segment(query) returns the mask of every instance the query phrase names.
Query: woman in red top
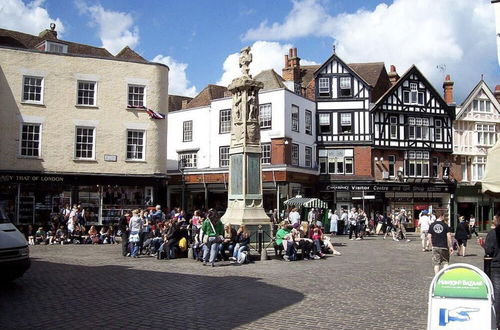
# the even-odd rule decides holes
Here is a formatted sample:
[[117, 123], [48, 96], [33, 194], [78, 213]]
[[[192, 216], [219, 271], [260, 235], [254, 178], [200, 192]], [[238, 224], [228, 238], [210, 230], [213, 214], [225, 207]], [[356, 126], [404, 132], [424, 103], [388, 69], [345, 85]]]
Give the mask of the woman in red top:
[[323, 233], [320, 227], [316, 225], [312, 225], [311, 228], [309, 237], [313, 240], [314, 247], [313, 252], [314, 250], [314, 259], [319, 259], [324, 257], [325, 255], [321, 250], [321, 242], [323, 235]]

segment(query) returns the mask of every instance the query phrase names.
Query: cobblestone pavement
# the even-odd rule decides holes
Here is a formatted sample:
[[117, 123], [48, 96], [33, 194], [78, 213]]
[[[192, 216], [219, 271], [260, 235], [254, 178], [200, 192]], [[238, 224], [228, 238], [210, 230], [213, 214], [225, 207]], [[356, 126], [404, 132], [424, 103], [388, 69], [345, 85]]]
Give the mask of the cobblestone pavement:
[[[215, 268], [204, 267], [199, 263], [185, 259], [159, 261], [150, 257], [135, 259], [120, 257], [120, 246], [37, 246], [32, 248], [32, 267], [22, 278], [10, 284], [0, 286], [0, 329], [68, 329], [93, 328], [120, 329], [130, 328], [173, 329], [259, 329], [304, 328], [335, 329], [426, 329], [428, 288], [433, 276], [430, 252], [421, 252], [420, 242], [415, 235], [410, 242], [396, 242], [378, 237], [370, 237], [361, 241], [350, 241], [343, 236], [335, 240], [343, 256], [330, 256], [325, 260], [286, 262], [277, 259], [240, 266], [224, 263]], [[467, 258], [452, 256], [452, 262], [467, 262], [482, 268], [482, 249], [471, 239]]]

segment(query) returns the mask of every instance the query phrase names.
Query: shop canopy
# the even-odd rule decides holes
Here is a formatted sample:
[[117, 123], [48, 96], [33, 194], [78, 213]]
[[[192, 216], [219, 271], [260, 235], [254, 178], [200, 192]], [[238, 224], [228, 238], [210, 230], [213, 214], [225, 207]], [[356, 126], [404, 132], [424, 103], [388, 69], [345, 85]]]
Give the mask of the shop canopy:
[[488, 152], [486, 166], [484, 175], [481, 181], [482, 185], [482, 193], [500, 194], [500, 139]]
[[294, 197], [290, 199], [289, 199], [284, 202], [285, 205], [292, 206], [300, 207], [313, 208], [328, 208], [328, 207], [327, 203], [317, 198], [308, 198], [298, 197]]

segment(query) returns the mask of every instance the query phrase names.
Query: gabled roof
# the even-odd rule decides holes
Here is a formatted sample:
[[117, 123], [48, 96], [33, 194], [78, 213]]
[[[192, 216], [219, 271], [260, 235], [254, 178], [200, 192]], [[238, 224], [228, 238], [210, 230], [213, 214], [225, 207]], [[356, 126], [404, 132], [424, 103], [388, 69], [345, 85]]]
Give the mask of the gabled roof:
[[360, 80], [364, 82], [367, 86], [372, 87], [364, 78], [347, 64], [339, 57], [334, 53], [314, 72], [314, 76], [316, 77], [324, 67], [334, 59], [341, 63], [344, 67], [354, 75]]
[[209, 84], [196, 96], [188, 103], [186, 109], [210, 105], [211, 101], [217, 99], [223, 98], [225, 97], [224, 93], [228, 91], [226, 87], [222, 86], [215, 85]]
[[445, 108], [449, 108], [449, 115], [454, 116], [455, 114], [451, 111], [450, 107], [443, 98], [443, 97], [434, 87], [421, 72], [416, 66], [417, 65], [412, 65], [398, 80], [395, 84], [386, 91], [378, 100], [372, 110], [376, 109], [380, 105], [394, 92], [408, 79], [410, 75], [415, 74], [419, 76], [421, 80], [427, 88], [431, 90], [439, 103]]
[[287, 87], [283, 84], [284, 79], [272, 69], [269, 70], [266, 70], [262, 71], [253, 78], [256, 80], [261, 82], [265, 85], [264, 86], [262, 90], [268, 90], [281, 88], [285, 88]]
[[383, 70], [385, 70], [384, 62], [374, 62], [372, 63], [352, 63], [346, 64], [365, 80], [370, 86], [375, 87]]
[[126, 46], [116, 55], [114, 56], [117, 58], [131, 60], [139, 62], [148, 62], [148, 61], [134, 51], [128, 46]]
[[168, 106], [169, 112], [173, 111], [180, 110], [182, 109], [182, 105], [183, 101], [191, 101], [193, 98], [185, 96], [175, 95], [169, 95], [168, 99], [169, 107]]
[[480, 90], [484, 91], [484, 92], [492, 103], [496, 111], [500, 113], [500, 104], [487, 84], [481, 79], [471, 92], [469, 94], [461, 105], [457, 113], [456, 117], [457, 121], [461, 116], [463, 116], [466, 110], [478, 94]]
[[320, 67], [320, 65], [311, 65], [305, 66], [307, 65], [302, 66], [301, 64], [301, 84], [303, 88], [306, 88], [310, 82], [310, 81], [314, 79], [315, 73]]

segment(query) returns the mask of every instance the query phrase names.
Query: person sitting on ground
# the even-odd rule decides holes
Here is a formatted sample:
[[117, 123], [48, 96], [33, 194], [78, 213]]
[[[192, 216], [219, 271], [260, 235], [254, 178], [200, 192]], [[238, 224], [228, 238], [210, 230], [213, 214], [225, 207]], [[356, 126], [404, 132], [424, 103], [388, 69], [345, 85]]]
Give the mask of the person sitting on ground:
[[[178, 243], [181, 238], [179, 225], [176, 218], [175, 218], [170, 221], [170, 225], [169, 229], [165, 235], [164, 242], [160, 248], [160, 252], [164, 252], [167, 260], [175, 258], [175, 247], [178, 246]], [[158, 257], [161, 258], [161, 256]]]
[[313, 258], [315, 259], [319, 259], [324, 257], [326, 255], [322, 252], [321, 247], [321, 242], [323, 235], [323, 233], [319, 227], [315, 225], [312, 225], [311, 228], [309, 238], [312, 239], [313, 243]]
[[230, 256], [233, 256], [234, 248], [237, 242], [237, 233], [235, 229], [229, 224], [225, 224], [224, 227], [224, 235], [222, 243], [219, 246], [219, 253], [222, 259], [223, 260], [227, 260], [228, 258], [225, 253], [226, 249], [228, 251]]
[[[302, 253], [302, 259], [304, 260], [308, 260], [314, 256], [312, 256], [313, 240], [308, 238], [307, 231], [308, 230], [303, 227], [305, 226], [301, 226], [297, 229], [292, 230], [292, 232], [294, 235], [294, 239], [295, 241], [298, 245], [298, 249], [301, 249]], [[294, 230], [297, 232], [293, 233]]]
[[116, 244], [115, 233], [115, 229], [113, 225], [110, 225], [108, 228], [107, 235], [109, 239], [109, 244]]
[[44, 227], [39, 227], [35, 234], [35, 235], [34, 239], [36, 244], [46, 244], [47, 242], [47, 234], [43, 228]]
[[55, 243], [63, 245], [66, 242], [67, 238], [67, 233], [65, 228], [62, 224], [56, 232], [55, 237]]
[[109, 229], [105, 226], [102, 226], [100, 232], [99, 230], [99, 235], [100, 243], [104, 244], [108, 244], [109, 242], [109, 238], [107, 234], [108, 230]]
[[193, 250], [193, 258], [197, 261], [203, 261], [204, 246], [205, 246], [203, 241], [204, 235], [203, 231], [201, 227], [200, 227], [196, 229], [196, 231], [192, 248]]
[[35, 239], [34, 241], [35, 236], [35, 232], [33, 227], [32, 225], [28, 225], [27, 234], [28, 245], [35, 245]]
[[285, 237], [290, 234], [291, 228], [290, 224], [289, 226], [285, 221], [283, 221], [279, 224], [279, 228], [276, 234], [275, 239], [276, 249], [279, 250], [283, 249], [285, 252], [284, 258], [287, 257], [286, 250], [287, 252], [287, 241]]
[[466, 224], [465, 219], [462, 215], [460, 218], [459, 216], [459, 222], [457, 225], [455, 233], [455, 239], [457, 240], [458, 244], [458, 256], [462, 256], [465, 257], [466, 251], [467, 241], [471, 234], [469, 230], [469, 226]]
[[93, 224], [89, 229], [88, 234], [90, 240], [90, 244], [99, 244], [99, 237], [98, 232], [95, 227]]
[[241, 257], [241, 253], [244, 251], [248, 251], [248, 246], [250, 243], [250, 234], [247, 229], [245, 225], [241, 225], [238, 230], [237, 233], [237, 242], [234, 248], [234, 250], [232, 258], [229, 258], [233, 261], [239, 261]]
[[77, 225], [74, 230], [71, 236], [66, 232], [67, 237], [66, 242], [71, 243], [78, 244], [82, 243], [82, 231], [84, 227], [83, 225]]
[[52, 223], [50, 228], [47, 232], [48, 242], [49, 245], [55, 244], [55, 242], [54, 241], [57, 229], [57, 227], [54, 227], [54, 223]]
[[222, 241], [222, 236], [224, 232], [224, 228], [222, 223], [219, 218], [216, 211], [214, 209], [210, 209], [206, 219], [203, 223], [202, 227], [203, 231], [208, 238], [205, 244], [203, 259], [204, 261], [203, 265], [207, 266], [209, 262], [212, 267], [215, 267], [215, 260], [217, 256], [218, 250], [218, 246]]

